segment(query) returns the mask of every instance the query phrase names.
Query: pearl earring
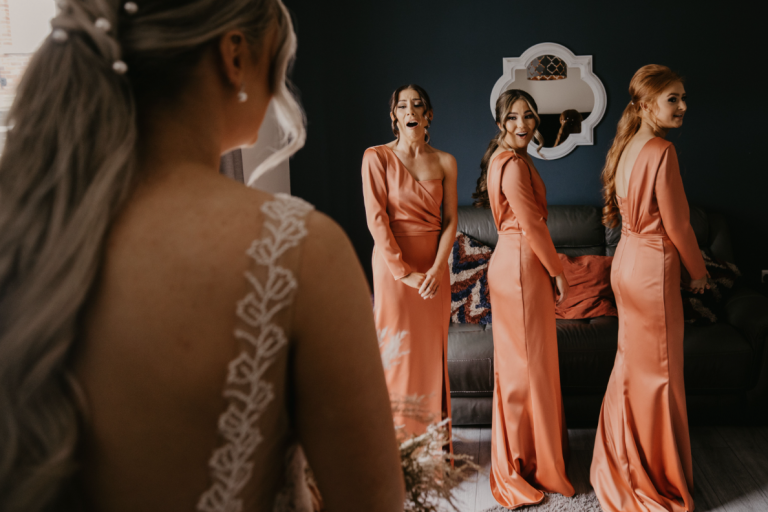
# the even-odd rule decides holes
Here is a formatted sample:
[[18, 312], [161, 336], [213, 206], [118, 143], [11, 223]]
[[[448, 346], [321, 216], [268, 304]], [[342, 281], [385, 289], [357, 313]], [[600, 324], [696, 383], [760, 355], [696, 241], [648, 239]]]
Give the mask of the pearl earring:
[[246, 92], [244, 90], [244, 84], [242, 84], [237, 96], [238, 100], [238, 102], [243, 103], [244, 103], [248, 100], [248, 96]]

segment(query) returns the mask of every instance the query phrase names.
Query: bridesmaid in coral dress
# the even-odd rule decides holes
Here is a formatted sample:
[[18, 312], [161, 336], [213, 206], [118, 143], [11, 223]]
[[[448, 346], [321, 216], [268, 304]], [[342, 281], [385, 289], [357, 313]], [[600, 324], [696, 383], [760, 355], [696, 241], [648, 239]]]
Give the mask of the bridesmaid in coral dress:
[[621, 213], [622, 235], [613, 262], [611, 279], [619, 314], [618, 351], [601, 412], [591, 469], [591, 481], [604, 512], [693, 511], [693, 478], [683, 373], [683, 309], [680, 291], [681, 261], [691, 276], [689, 287], [697, 293], [707, 288], [707, 273], [689, 219], [689, 211], [674, 146], [663, 138], [670, 128], [680, 127], [686, 110], [685, 93], [681, 78], [665, 66], [650, 65], [640, 68], [630, 83], [631, 102], [625, 110], [603, 172], [605, 201], [604, 223], [612, 227]]
[[488, 280], [494, 316], [494, 383], [490, 485], [493, 496], [503, 507], [514, 508], [541, 502], [546, 491], [572, 497], [574, 490], [566, 474], [567, 434], [562, 404], [556, 331], [554, 278], [560, 296], [558, 303], [567, 297], [568, 284], [547, 227], [546, 187], [527, 152], [528, 144], [534, 136], [543, 146], [543, 141], [538, 131], [539, 119], [535, 101], [524, 91], [510, 90], [500, 95], [496, 107], [496, 119], [500, 132], [490, 145], [481, 163], [482, 174], [478, 182], [475, 205], [491, 208], [499, 239], [489, 266]]
[[404, 426], [407, 434], [425, 433], [427, 425], [450, 416], [450, 398], [447, 368], [447, 337], [450, 318], [450, 277], [446, 265], [455, 237], [457, 221], [457, 167], [454, 157], [430, 146], [428, 131], [433, 114], [428, 94], [416, 84], [397, 88], [390, 99], [390, 113], [396, 141], [365, 150], [362, 167], [363, 187], [368, 226], [375, 243], [372, 261], [376, 326], [396, 423]]

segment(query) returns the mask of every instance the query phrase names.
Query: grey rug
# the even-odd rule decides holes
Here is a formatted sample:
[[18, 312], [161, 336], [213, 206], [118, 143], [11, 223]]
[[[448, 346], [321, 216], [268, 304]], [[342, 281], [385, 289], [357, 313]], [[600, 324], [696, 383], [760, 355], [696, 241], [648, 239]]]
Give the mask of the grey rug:
[[[516, 510], [527, 512], [603, 512], [593, 490], [591, 490], [587, 493], [579, 494], [569, 498], [555, 493], [545, 493], [545, 498], [540, 504], [520, 507]], [[505, 512], [511, 510], [501, 506], [492, 507], [481, 512]]]

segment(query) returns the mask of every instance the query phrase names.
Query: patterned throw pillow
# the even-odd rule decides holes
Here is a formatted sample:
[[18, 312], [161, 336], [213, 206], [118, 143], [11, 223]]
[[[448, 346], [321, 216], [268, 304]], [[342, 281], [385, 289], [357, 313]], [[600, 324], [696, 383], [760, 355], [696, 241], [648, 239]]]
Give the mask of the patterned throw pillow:
[[710, 275], [709, 283], [710, 289], [701, 294], [695, 294], [683, 288], [682, 291], [685, 322], [693, 324], [709, 324], [716, 323], [720, 317], [725, 315], [724, 304], [735, 282], [741, 275], [736, 265], [715, 257], [707, 250], [701, 250], [706, 268]]
[[488, 265], [492, 252], [492, 248], [464, 234], [459, 232], [454, 243], [448, 262], [450, 271], [451, 293], [451, 322], [469, 324], [490, 324], [492, 319], [487, 276]]

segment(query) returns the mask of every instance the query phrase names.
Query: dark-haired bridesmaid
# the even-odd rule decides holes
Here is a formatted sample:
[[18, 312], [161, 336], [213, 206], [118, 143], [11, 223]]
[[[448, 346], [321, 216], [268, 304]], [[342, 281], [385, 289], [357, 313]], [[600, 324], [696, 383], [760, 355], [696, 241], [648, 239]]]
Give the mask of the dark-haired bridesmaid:
[[434, 115], [428, 94], [416, 84], [398, 87], [390, 98], [390, 115], [395, 141], [365, 150], [362, 166], [363, 187], [368, 226], [375, 243], [372, 262], [374, 287], [375, 317], [387, 382], [394, 405], [396, 424], [403, 425], [408, 433], [423, 434], [428, 424], [450, 416], [450, 398], [447, 368], [447, 337], [450, 318], [450, 279], [447, 262], [455, 237], [457, 222], [457, 166], [454, 157], [429, 145], [428, 129]]
[[567, 436], [560, 387], [553, 279], [562, 303], [568, 293], [568, 284], [546, 224], [547, 214], [546, 187], [526, 149], [534, 136], [542, 146], [543, 140], [538, 130], [540, 122], [535, 101], [528, 93], [518, 90], [509, 90], [501, 94], [496, 104], [496, 122], [500, 132], [491, 142], [481, 162], [481, 175], [478, 181], [475, 206], [491, 208], [499, 237], [488, 271], [488, 281], [494, 317], [494, 383], [490, 485], [493, 496], [503, 507], [514, 508], [541, 502], [546, 491], [572, 497], [574, 489], [566, 473]]
[[687, 108], [685, 91], [681, 77], [665, 66], [648, 65], [637, 71], [631, 81], [629, 89], [631, 99], [622, 116], [602, 174], [605, 203], [603, 222], [608, 226], [616, 225], [621, 214], [622, 234], [613, 262], [611, 279], [619, 314], [618, 350], [601, 411], [591, 470], [591, 482], [605, 512], [694, 511], [692, 464], [683, 376], [683, 306], [680, 292], [681, 260], [692, 278], [688, 286], [698, 294], [708, 288], [706, 268], [689, 220], [689, 208], [684, 190], [674, 146], [664, 139], [669, 129], [681, 127]]

